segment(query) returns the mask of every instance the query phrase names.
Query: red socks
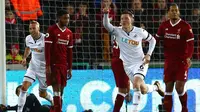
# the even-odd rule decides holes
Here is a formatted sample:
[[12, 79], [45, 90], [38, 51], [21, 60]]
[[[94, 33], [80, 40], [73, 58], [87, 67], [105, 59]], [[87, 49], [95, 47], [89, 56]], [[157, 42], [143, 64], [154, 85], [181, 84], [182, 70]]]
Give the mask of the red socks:
[[120, 112], [120, 110], [124, 100], [124, 96], [123, 96], [119, 94], [117, 94], [117, 96], [115, 100], [114, 108], [113, 112]]
[[54, 103], [54, 111], [57, 112], [61, 112], [62, 105], [61, 104], [61, 97], [59, 96], [55, 96], [53, 97]]
[[164, 107], [166, 111], [167, 112], [171, 112], [172, 110], [173, 101], [172, 100], [172, 95], [165, 95], [164, 98]]
[[187, 103], [187, 93], [186, 93], [182, 96], [179, 95], [179, 98], [182, 105], [182, 112], [188, 112]]

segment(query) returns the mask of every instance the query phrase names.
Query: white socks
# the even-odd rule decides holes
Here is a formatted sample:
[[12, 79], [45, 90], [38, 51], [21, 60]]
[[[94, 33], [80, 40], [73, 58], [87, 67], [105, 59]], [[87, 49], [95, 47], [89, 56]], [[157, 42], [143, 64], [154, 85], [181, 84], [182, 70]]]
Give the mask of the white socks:
[[139, 110], [139, 105], [141, 98], [141, 92], [137, 90], [134, 90], [133, 99], [133, 112], [138, 112]]
[[154, 91], [158, 90], [158, 87], [155, 85], [146, 84], [147, 88], [148, 88], [147, 93], [150, 93]]
[[20, 93], [18, 99], [18, 108], [17, 112], [22, 112], [23, 111], [23, 107], [24, 107], [26, 101], [27, 93], [26, 91], [20, 90]]

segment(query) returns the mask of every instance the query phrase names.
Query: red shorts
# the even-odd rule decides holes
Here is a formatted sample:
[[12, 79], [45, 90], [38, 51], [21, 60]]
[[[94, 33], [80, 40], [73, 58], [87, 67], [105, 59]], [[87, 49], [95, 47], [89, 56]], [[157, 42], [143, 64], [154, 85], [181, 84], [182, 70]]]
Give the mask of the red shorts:
[[67, 66], [59, 65], [54, 65], [52, 66], [51, 67], [51, 76], [46, 78], [47, 80], [47, 84], [48, 86], [56, 84], [61, 85], [61, 87], [65, 87], [67, 82], [67, 69], [68, 71]]
[[188, 77], [188, 65], [186, 60], [182, 61], [184, 60], [167, 60], [166, 58], [164, 66], [164, 82], [169, 82], [182, 81], [186, 81]]
[[123, 63], [121, 59], [117, 58], [112, 58], [111, 64], [112, 70], [113, 71], [116, 84], [117, 87], [122, 88], [129, 88], [130, 84], [129, 83], [129, 79], [124, 70]]

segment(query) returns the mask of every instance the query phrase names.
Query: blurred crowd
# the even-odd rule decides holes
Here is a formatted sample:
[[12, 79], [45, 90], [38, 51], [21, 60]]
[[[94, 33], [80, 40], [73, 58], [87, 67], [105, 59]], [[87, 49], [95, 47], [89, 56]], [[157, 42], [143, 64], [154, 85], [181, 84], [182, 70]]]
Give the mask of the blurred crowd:
[[[102, 23], [102, 16], [103, 18], [102, 9], [106, 6], [110, 6], [109, 18], [111, 22], [115, 25], [119, 26], [120, 13], [124, 10], [129, 10], [134, 13], [135, 21], [134, 25], [145, 29], [154, 36], [161, 22], [168, 20], [167, 10], [170, 3], [174, 2], [178, 4], [181, 12], [181, 18], [189, 22], [193, 29], [193, 33], [195, 34], [195, 49], [193, 59], [200, 59], [200, 33], [199, 35], [200, 27], [200, 4], [199, 0], [24, 0], [5, 0], [6, 39], [6, 43], [7, 63], [18, 63], [22, 58], [22, 56], [25, 45], [24, 41], [26, 36], [29, 34], [29, 22], [33, 20], [37, 20], [41, 25], [41, 32], [46, 33], [48, 26], [54, 24], [56, 21], [55, 17], [57, 10], [62, 9], [66, 9], [70, 16], [70, 22], [68, 26], [74, 35], [73, 62], [85, 63], [89, 63], [91, 65], [97, 62], [109, 62], [112, 52], [112, 38], [110, 38], [111, 35], [103, 28]], [[157, 44], [156, 48], [152, 57], [153, 61], [163, 61], [163, 48], [161, 47], [162, 41]], [[146, 51], [145, 44], [144, 45], [144, 51]]]

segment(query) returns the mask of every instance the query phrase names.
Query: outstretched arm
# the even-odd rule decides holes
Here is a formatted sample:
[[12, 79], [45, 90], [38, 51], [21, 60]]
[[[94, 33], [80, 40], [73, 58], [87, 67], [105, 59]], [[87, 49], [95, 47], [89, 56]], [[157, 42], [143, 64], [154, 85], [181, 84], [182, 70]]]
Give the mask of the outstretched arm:
[[109, 18], [109, 13], [108, 15], [109, 9], [105, 7], [103, 10], [104, 15], [103, 16], [103, 25], [107, 30], [108, 32], [112, 32], [114, 30], [114, 26], [110, 23]]

